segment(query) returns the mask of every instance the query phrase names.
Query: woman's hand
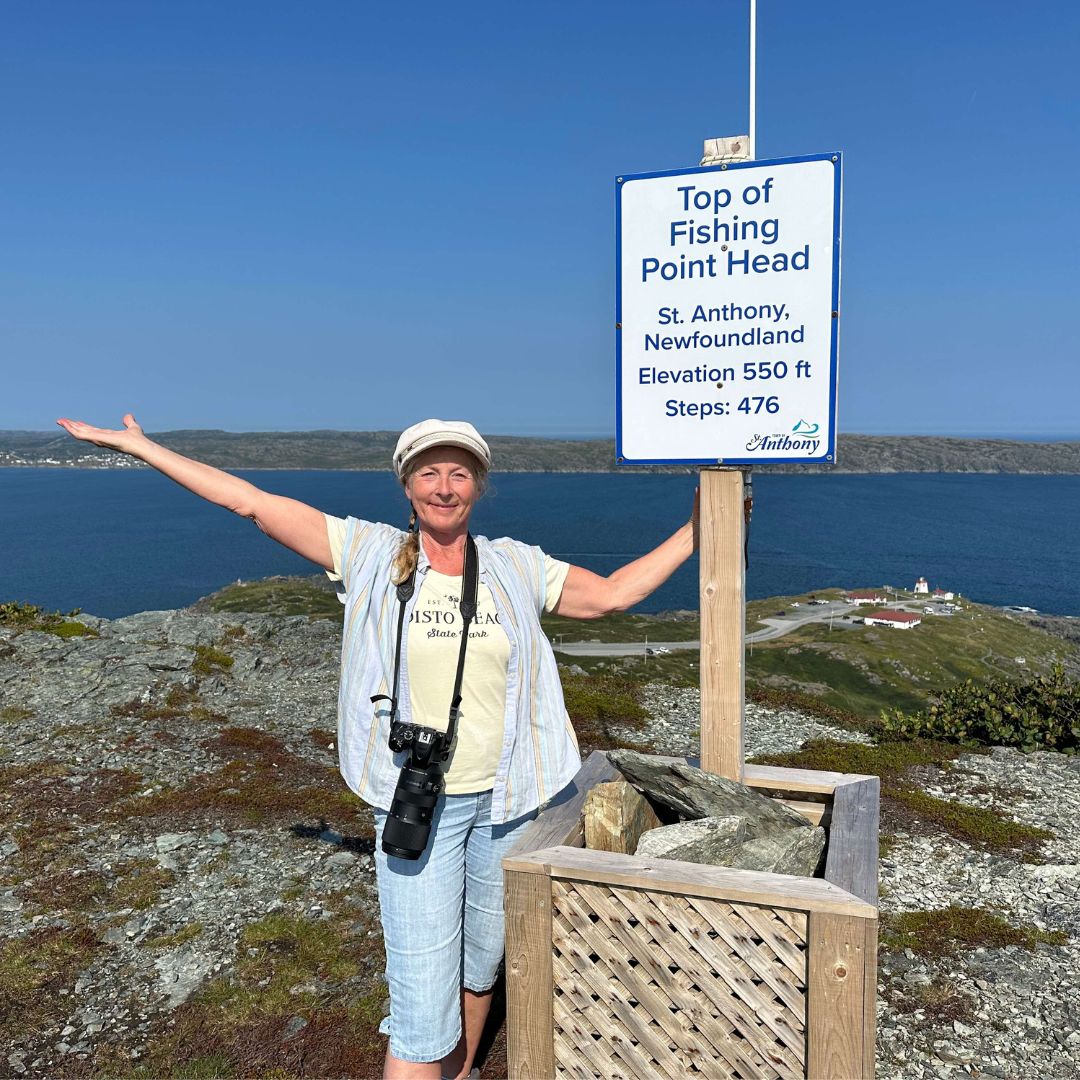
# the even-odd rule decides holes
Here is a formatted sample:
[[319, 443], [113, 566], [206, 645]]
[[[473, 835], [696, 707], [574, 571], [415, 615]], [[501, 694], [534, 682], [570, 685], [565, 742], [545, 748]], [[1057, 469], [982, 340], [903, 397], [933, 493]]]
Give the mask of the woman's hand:
[[136, 457], [202, 498], [255, 522], [263, 532], [292, 550], [328, 570], [334, 569], [325, 516], [316, 509], [298, 501], [264, 492], [247, 481], [228, 472], [185, 457], [147, 438], [133, 416], [130, 412], [123, 417], [124, 430], [101, 429], [63, 417], [56, 422], [74, 438]]
[[140, 446], [145, 446], [149, 441], [131, 413], [126, 413], [123, 418], [124, 430], [103, 429], [91, 426], [83, 422], [63, 418], [57, 419], [57, 424], [77, 440], [90, 442], [95, 445], [136, 456]]

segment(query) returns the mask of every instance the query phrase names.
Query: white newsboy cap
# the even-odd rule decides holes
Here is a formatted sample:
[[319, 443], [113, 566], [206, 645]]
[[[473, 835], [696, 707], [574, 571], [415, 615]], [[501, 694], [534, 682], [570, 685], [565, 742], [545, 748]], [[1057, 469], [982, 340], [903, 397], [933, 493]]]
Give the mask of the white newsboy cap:
[[471, 452], [487, 470], [491, 468], [491, 454], [487, 444], [471, 423], [460, 421], [447, 421], [436, 419], [428, 419], [411, 426], [400, 435], [394, 454], [393, 465], [398, 478], [402, 478], [409, 462], [425, 450], [437, 446], [455, 446]]

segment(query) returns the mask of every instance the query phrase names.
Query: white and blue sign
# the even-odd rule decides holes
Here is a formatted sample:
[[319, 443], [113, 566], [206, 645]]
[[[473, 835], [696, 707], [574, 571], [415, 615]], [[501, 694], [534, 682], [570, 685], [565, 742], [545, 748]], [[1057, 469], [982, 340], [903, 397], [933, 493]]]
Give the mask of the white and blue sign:
[[620, 463], [742, 464], [835, 461], [836, 401], [840, 263], [841, 161], [839, 153], [626, 176], [617, 178], [617, 456]]

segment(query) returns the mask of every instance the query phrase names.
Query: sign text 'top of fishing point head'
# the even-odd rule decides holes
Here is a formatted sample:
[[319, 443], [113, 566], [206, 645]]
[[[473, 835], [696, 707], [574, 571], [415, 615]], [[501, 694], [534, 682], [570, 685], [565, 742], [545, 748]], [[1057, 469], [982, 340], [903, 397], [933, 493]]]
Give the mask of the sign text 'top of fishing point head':
[[618, 177], [616, 184], [617, 236], [617, 456], [621, 463], [718, 463], [834, 462], [840, 265], [841, 164], [839, 153]]

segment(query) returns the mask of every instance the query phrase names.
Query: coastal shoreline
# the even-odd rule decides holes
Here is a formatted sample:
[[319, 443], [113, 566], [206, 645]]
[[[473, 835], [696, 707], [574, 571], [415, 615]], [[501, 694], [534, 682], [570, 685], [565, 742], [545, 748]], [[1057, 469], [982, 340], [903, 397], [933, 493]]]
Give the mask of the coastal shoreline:
[[[976, 439], [924, 435], [890, 436], [841, 433], [837, 438], [836, 462], [826, 465], [786, 464], [750, 466], [768, 473], [829, 474], [963, 473], [967, 474], [1080, 475], [1080, 439], [1036, 442], [1011, 439]], [[386, 470], [397, 436], [395, 432], [310, 431], [302, 432], [230, 432], [198, 429], [150, 433], [153, 439], [175, 451], [223, 469], [295, 469], [366, 472]], [[488, 442], [503, 472], [599, 473], [630, 472], [696, 472], [697, 465], [653, 466], [617, 465], [614, 439], [564, 439], [490, 434]], [[114, 452], [101, 450], [57, 432], [0, 431], [0, 467], [140, 467], [134, 463], [116, 466]]]

